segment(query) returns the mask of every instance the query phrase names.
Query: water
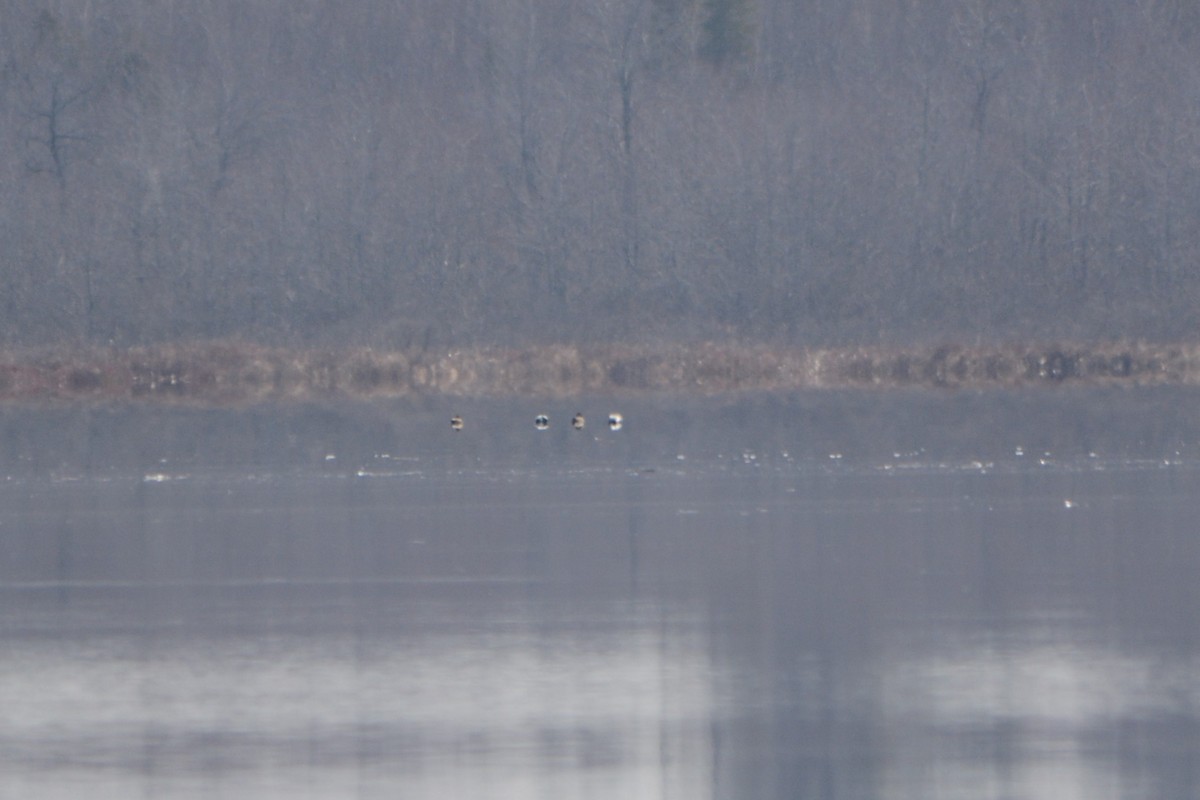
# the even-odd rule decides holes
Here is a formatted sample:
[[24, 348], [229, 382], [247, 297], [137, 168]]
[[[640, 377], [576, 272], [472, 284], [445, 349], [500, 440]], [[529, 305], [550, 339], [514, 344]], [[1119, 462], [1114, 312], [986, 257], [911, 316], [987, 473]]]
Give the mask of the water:
[[[741, 450], [702, 457], [656, 446], [655, 456], [605, 439], [603, 458], [569, 453], [551, 463], [423, 454], [329, 452], [302, 469], [210, 470], [149, 457], [138, 472], [66, 468], [9, 476], [0, 496], [0, 797], [738, 798], [1194, 798], [1200, 796], [1200, 543], [1200, 464], [1188, 458], [1138, 459], [1006, 450], [1002, 459], [875, 452], [870, 458]], [[537, 434], [523, 417], [523, 433], [548, 448], [574, 447], [566, 429]]]

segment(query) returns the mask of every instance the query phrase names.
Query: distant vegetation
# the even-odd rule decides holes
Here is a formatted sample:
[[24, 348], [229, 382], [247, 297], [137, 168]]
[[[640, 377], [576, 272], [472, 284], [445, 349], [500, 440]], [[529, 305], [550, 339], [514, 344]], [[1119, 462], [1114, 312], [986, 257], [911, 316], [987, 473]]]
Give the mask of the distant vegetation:
[[135, 402], [214, 406], [296, 401], [310, 401], [437, 395], [466, 397], [547, 396], [561, 397], [619, 393], [654, 393], [694, 396], [747, 392], [864, 388], [982, 389], [1064, 385], [1200, 385], [1200, 346], [1115, 345], [1089, 348], [1043, 347], [897, 349], [873, 347], [786, 349], [705, 344], [662, 347], [582, 347], [558, 345], [515, 349], [460, 349], [452, 351], [301, 350], [221, 344], [48, 354], [0, 361], [0, 401], [17, 404]]
[[[0, 344], [123, 347], [226, 338], [304, 348], [370, 346], [408, 353], [457, 346], [522, 346], [559, 342], [759, 342], [785, 346], [1195, 339], [1200, 301], [1200, 5], [1182, 0], [1100, 4], [1083, 0], [846, 0], [615, 0], [599, 3], [504, 0], [121, 2], [58, 3], [0, 0]], [[114, 385], [104, 371], [69, 379], [78, 392]], [[947, 381], [986, 367], [949, 358]], [[850, 370], [886, 382], [870, 357]], [[1068, 369], [1094, 374], [1092, 361], [1067, 358]]]

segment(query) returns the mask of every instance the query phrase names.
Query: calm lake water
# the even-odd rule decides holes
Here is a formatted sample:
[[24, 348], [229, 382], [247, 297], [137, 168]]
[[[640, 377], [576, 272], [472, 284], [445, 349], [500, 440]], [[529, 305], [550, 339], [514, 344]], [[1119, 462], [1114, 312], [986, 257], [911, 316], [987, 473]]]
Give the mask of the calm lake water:
[[[895, 452], [684, 451], [686, 436], [642, 451], [585, 433], [600, 451], [579, 452], [560, 424], [542, 440], [556, 458], [504, 458], [461, 437], [407, 456], [394, 440], [386, 453], [319, 453], [301, 468], [212, 469], [147, 457], [143, 469], [106, 470], [74, 462], [51, 470], [14, 472], [0, 486], [0, 797], [730, 798], [1197, 798], [1200, 790], [1200, 462], [1190, 457], [1145, 459], [1006, 450], [1002, 459]], [[636, 412], [621, 435], [638, 436]]]

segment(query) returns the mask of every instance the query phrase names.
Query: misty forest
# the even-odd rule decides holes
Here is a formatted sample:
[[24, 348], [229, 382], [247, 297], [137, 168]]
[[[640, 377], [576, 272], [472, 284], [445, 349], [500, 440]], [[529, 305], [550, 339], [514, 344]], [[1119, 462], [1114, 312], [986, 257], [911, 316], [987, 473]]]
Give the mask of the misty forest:
[[735, 341], [806, 346], [1194, 338], [1200, 290], [1200, 6], [1187, 0], [1092, 3], [1075, 0], [594, 0], [376, 0], [352, 3], [113, 0], [41, 3], [7, 0], [0, 5], [0, 338], [9, 345], [131, 346], [218, 339], [296, 346]]

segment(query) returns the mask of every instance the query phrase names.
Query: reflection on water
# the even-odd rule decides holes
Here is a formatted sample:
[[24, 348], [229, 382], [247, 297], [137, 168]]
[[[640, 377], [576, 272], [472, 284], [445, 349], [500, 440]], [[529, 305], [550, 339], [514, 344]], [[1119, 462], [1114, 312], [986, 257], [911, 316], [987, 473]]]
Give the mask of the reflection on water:
[[307, 477], [8, 482], [0, 490], [0, 797], [222, 796], [291, 797], [951, 798], [1196, 797], [1200, 788], [1200, 664], [1196, 469], [1179, 464], [1152, 469], [820, 470], [745, 463], [490, 473], [407, 470], [374, 476], [355, 469]]
[[[1181, 737], [1174, 743], [1169, 737], [1154, 744], [1165, 750], [1137, 755], [1167, 757], [1195, 744], [1194, 720], [1182, 726], [1177, 718], [1194, 714], [1200, 699], [1200, 663], [1195, 656], [1170, 658], [1146, 653], [1134, 655], [1071, 643], [1047, 629], [1044, 642], [1020, 644], [1009, 651], [990, 644], [948, 644], [945, 652], [891, 665], [883, 679], [884, 714], [898, 723], [887, 747], [892, 755], [884, 785], [891, 796], [924, 795], [928, 769], [935, 769], [960, 796], [1077, 798], [1188, 796], [1191, 792], [1176, 793], [1159, 777], [1113, 757], [1145, 749], [1145, 742], [1136, 741], [1138, 727], [1156, 725], [1175, 728]], [[1193, 768], [1188, 757], [1181, 765], [1185, 774]], [[1134, 740], [1122, 744], [1122, 735]]]
[[704, 661], [683, 649], [666, 654], [657, 636], [633, 622], [628, 629], [545, 636], [529, 629], [528, 617], [503, 618], [474, 631], [432, 617], [411, 622], [428, 630], [374, 640], [332, 632], [183, 637], [181, 631], [130, 635], [77, 635], [72, 647], [40, 639], [20, 641], [4, 657], [0, 680], [5, 703], [4, 751], [11, 796], [36, 796], [49, 779], [78, 781], [115, 797], [135, 795], [145, 783], [172, 797], [185, 790], [280, 796], [314, 785], [330, 796], [347, 796], [364, 787], [394, 796], [526, 796], [540, 785], [563, 783], [566, 797], [584, 786], [610, 797], [649, 797], [668, 784], [687, 796], [705, 797], [707, 770], [691, 773], [707, 757], [686, 727], [711, 716], [706, 683], [696, 670]]

